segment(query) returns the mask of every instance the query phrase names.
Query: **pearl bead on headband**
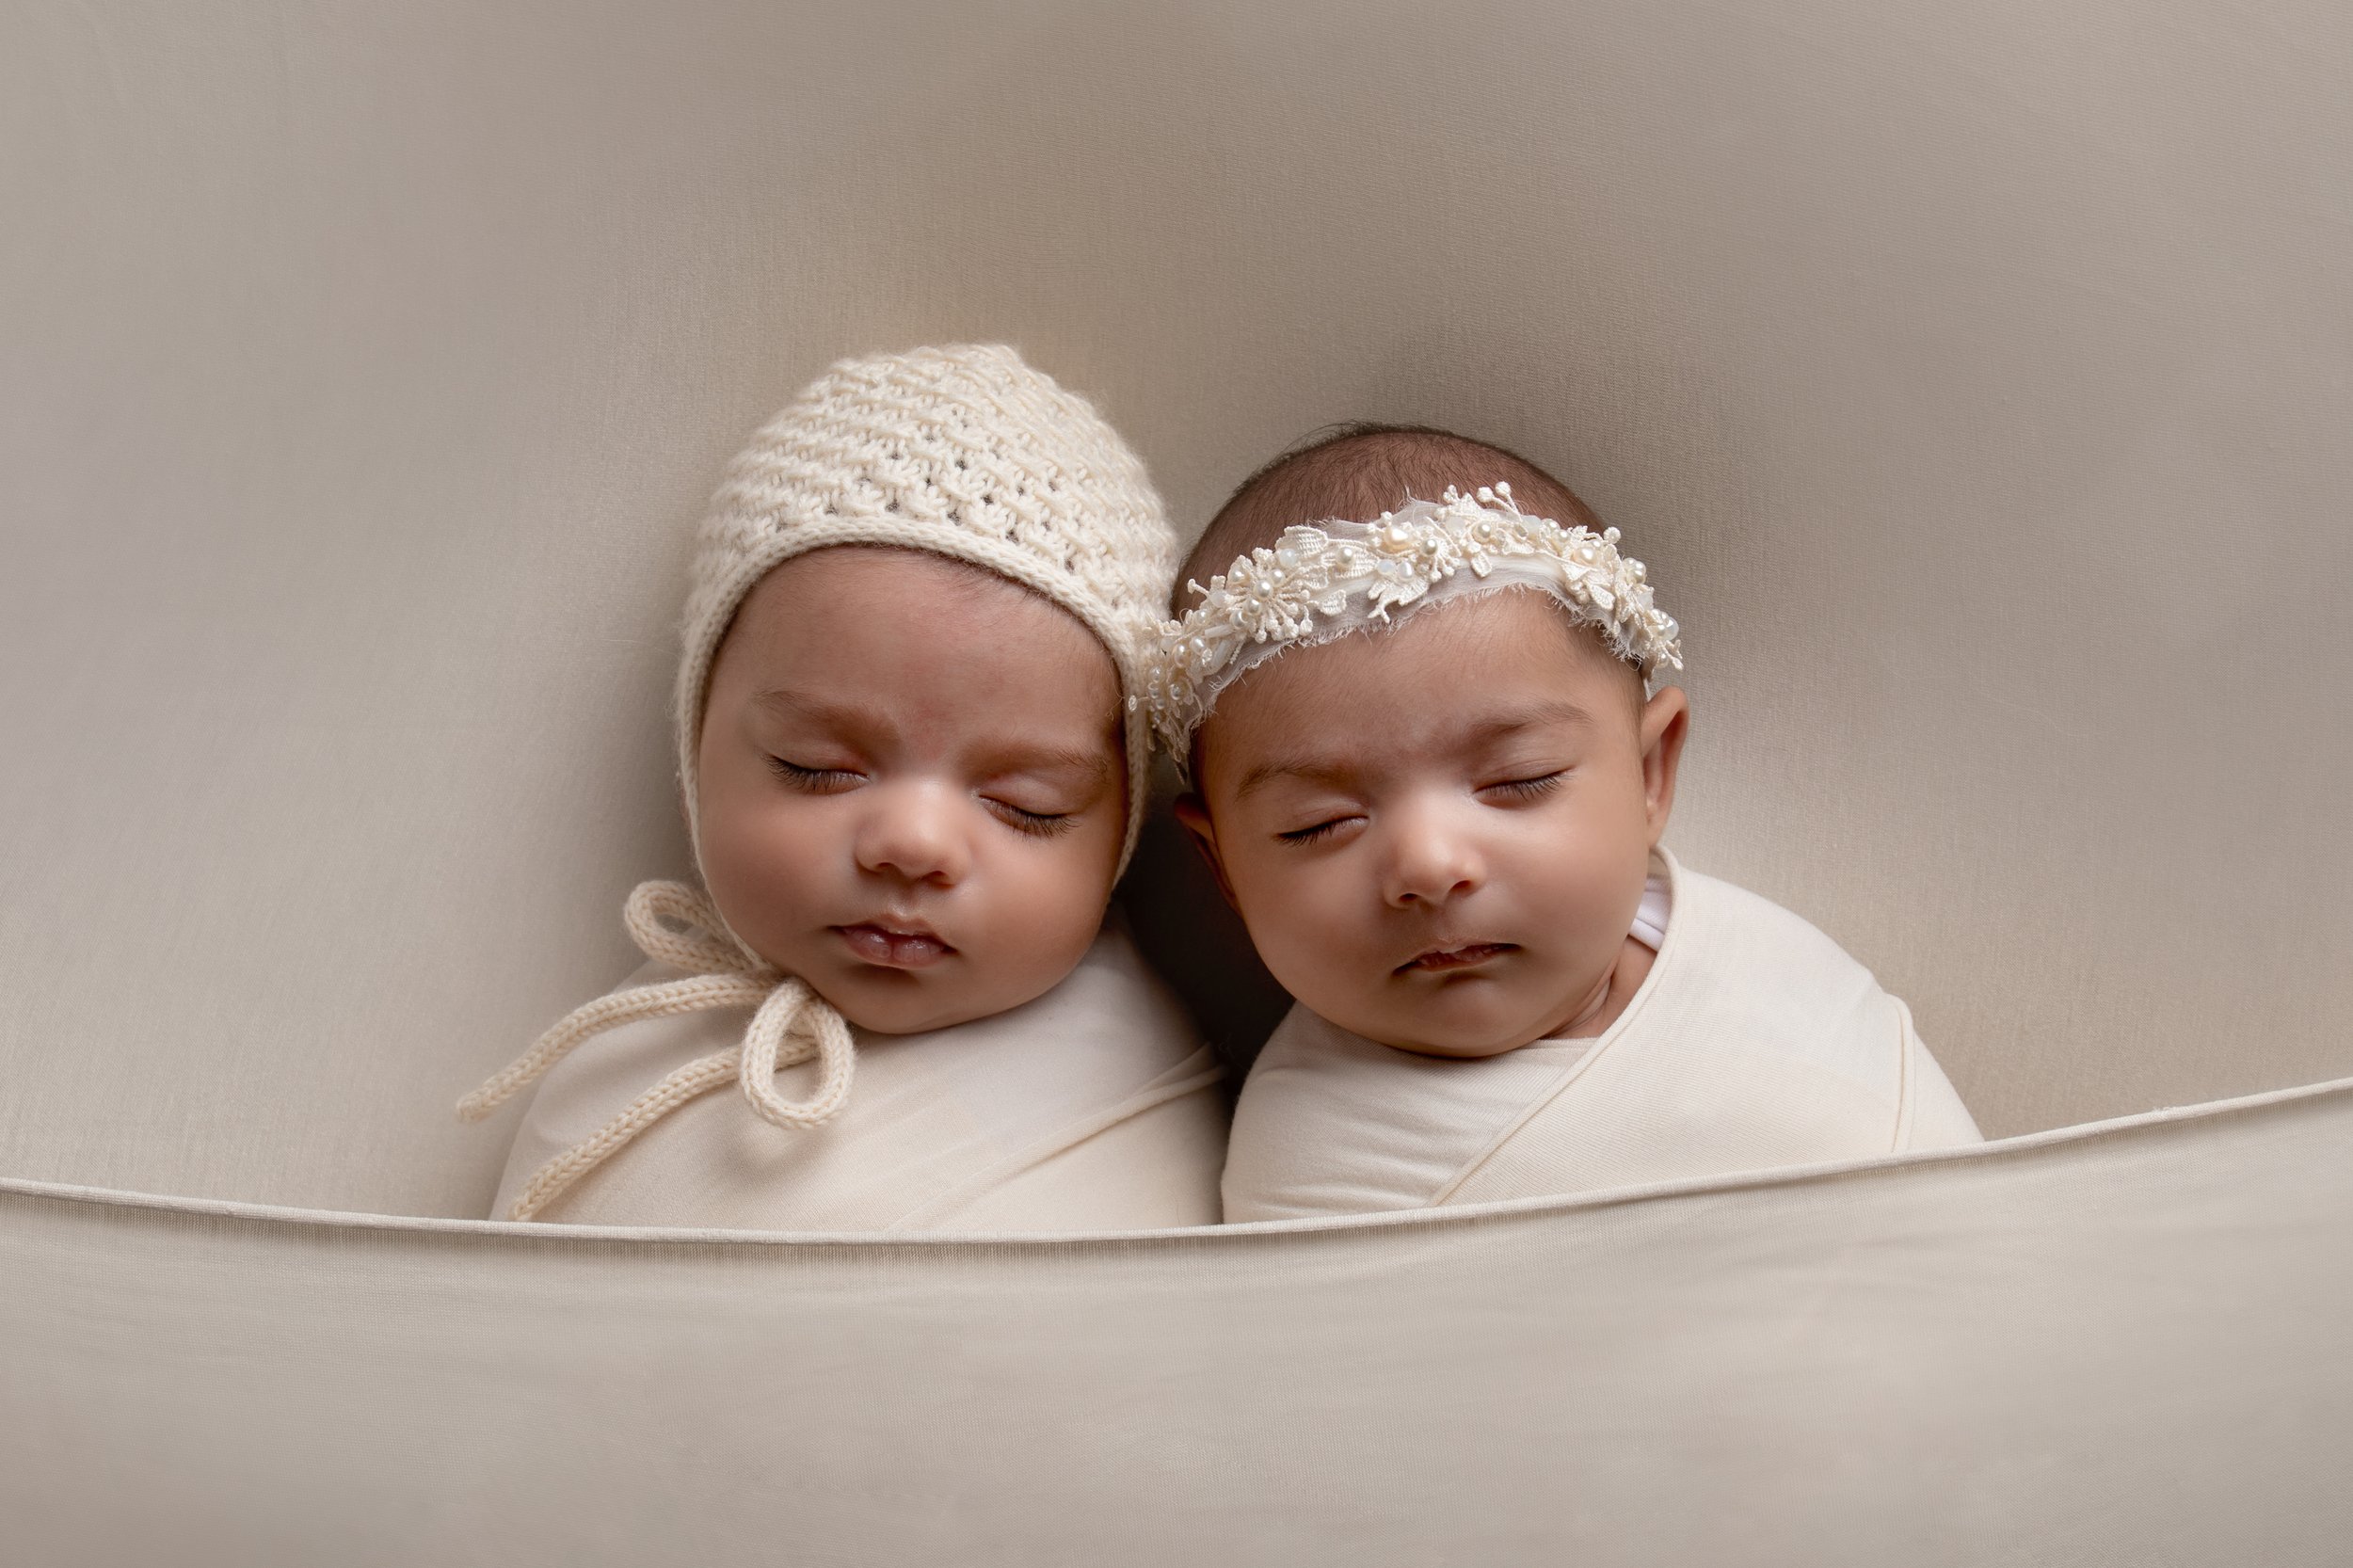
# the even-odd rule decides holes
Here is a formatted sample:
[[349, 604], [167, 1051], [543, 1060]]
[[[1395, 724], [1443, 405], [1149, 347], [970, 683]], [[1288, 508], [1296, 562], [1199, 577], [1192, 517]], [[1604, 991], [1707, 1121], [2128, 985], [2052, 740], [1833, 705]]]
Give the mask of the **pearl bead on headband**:
[[1506, 483], [1465, 494], [1450, 487], [1438, 502], [1414, 500], [1369, 523], [1337, 520], [1288, 528], [1273, 548], [1257, 548], [1203, 586], [1187, 584], [1203, 601], [1180, 619], [1165, 622], [1145, 656], [1144, 704], [1164, 744], [1180, 763], [1220, 693], [1249, 669], [1293, 646], [1314, 646], [1394, 618], [1392, 613], [1506, 587], [1528, 586], [1545, 590], [1579, 622], [1601, 630], [1617, 657], [1639, 667], [1647, 681], [1662, 669], [1683, 669], [1676, 622], [1655, 606], [1643, 564], [1618, 552], [1619, 529], [1594, 531], [1520, 512]]

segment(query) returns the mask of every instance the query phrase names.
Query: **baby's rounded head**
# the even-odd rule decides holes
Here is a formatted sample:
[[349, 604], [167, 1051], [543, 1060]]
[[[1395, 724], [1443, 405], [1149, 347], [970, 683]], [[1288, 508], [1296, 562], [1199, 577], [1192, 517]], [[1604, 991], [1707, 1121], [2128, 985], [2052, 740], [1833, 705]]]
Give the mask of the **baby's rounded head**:
[[1183, 560], [1171, 593], [1173, 614], [1183, 615], [1196, 597], [1186, 584], [1208, 581], [1237, 558], [1276, 542], [1286, 527], [1335, 519], [1369, 521], [1417, 498], [1434, 498], [1449, 488], [1473, 494], [1480, 487], [1509, 483], [1522, 509], [1569, 526], [1583, 526], [1598, 534], [1604, 525], [1570, 488], [1530, 461], [1505, 448], [1433, 427], [1355, 423], [1327, 430], [1267, 463], [1239, 485]]
[[1195, 792], [1178, 805], [1272, 972], [1305, 1006], [1367, 1038], [1438, 1055], [1486, 1056], [1562, 1032], [1595, 1033], [1621, 1011], [1648, 961], [1627, 934], [1671, 808], [1688, 708], [1673, 686], [1645, 696], [1645, 675], [1680, 667], [1675, 624], [1652, 605], [1645, 574], [1568, 488], [1515, 454], [1440, 430], [1357, 426], [1278, 460], [1238, 489], [1185, 565], [1176, 607], [1193, 617], [1166, 630], [1153, 696], [1164, 725], [1189, 744]]
[[1175, 544], [1141, 463], [1094, 410], [1002, 347], [981, 345], [842, 361], [761, 430], [732, 466], [700, 537], [678, 689], [679, 765], [694, 851], [712, 899], [738, 943], [776, 968], [799, 976], [855, 1024], [887, 1033], [929, 1030], [1002, 1012], [1043, 994], [1067, 975], [1092, 942], [1138, 829], [1147, 734], [1125, 698], [1141, 688], [1142, 636], [1164, 590]]
[[[1526, 458], [1507, 449], [1432, 427], [1358, 423], [1329, 431], [1268, 463], [1242, 482], [1217, 513], [1176, 571], [1170, 597], [1172, 614], [1181, 617], [1200, 600], [1200, 587], [1257, 550], [1278, 547], [1286, 529], [1337, 520], [1369, 522], [1417, 499], [1432, 500], [1450, 490], [1468, 495], [1497, 485], [1507, 486], [1519, 510], [1599, 536], [1605, 525], [1569, 488]], [[1614, 659], [1635, 707], [1644, 696], [1640, 667]], [[1609, 646], [1595, 628], [1581, 626], [1579, 634], [1606, 652]]]

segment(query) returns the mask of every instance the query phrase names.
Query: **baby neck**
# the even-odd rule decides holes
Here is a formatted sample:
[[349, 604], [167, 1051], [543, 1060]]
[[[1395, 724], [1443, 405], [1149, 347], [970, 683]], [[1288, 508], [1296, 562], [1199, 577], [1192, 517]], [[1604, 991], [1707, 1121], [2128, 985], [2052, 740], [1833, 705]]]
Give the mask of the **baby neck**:
[[1656, 954], [1647, 945], [1630, 936], [1625, 938], [1612, 965], [1571, 1012], [1567, 1021], [1545, 1031], [1539, 1038], [1591, 1038], [1605, 1032], [1624, 1012], [1648, 974]]

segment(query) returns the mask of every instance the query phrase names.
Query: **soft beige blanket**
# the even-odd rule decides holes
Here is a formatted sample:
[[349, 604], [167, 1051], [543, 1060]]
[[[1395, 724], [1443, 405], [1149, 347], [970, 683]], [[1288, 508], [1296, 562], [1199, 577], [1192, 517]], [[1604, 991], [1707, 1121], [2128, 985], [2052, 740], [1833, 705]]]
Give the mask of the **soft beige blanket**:
[[1223, 1186], [1225, 1217], [1234, 1222], [1421, 1208], [1580, 1192], [1980, 1142], [1970, 1115], [1913, 1029], [1908, 1010], [1834, 942], [1796, 915], [1737, 887], [1684, 869], [1662, 851], [1654, 865], [1670, 880], [1672, 912], [1651, 972], [1622, 1016], [1598, 1038], [1544, 1041], [1486, 1060], [1424, 1057], [1365, 1040], [1295, 1006], [1256, 1062], [1236, 1112]]
[[[760, 1119], [734, 1092], [710, 1094], [673, 1112], [551, 1204], [539, 1218], [562, 1223], [790, 1230], [1024, 1232], [1214, 1224], [1225, 1119], [1215, 1063], [1171, 996], [1114, 923], [1061, 986], [1004, 1015], [917, 1035], [888, 1036], [856, 1031], [856, 1090], [838, 1117], [811, 1129], [784, 1129]], [[665, 1073], [733, 1044], [744, 1031], [744, 1009], [635, 1021], [586, 1041], [547, 1074], [523, 1115], [492, 1212], [500, 1216], [542, 1164], [582, 1142]], [[808, 1094], [817, 1069], [813, 1062], [779, 1072], [776, 1089], [788, 1098]], [[624, 984], [648, 984], [679, 972], [649, 963]]]

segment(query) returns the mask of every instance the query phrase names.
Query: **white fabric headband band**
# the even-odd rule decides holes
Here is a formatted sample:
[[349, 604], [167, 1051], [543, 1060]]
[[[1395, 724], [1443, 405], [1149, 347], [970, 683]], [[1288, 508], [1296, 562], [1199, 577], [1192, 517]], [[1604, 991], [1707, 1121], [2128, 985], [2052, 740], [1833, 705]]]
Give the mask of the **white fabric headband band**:
[[1506, 483], [1465, 495], [1451, 487], [1438, 502], [1414, 500], [1369, 523], [1337, 520], [1288, 528], [1273, 548], [1257, 548], [1203, 586], [1187, 584], [1203, 601], [1180, 619], [1163, 623], [1145, 658], [1144, 700], [1158, 733], [1181, 766], [1193, 736], [1222, 691], [1252, 667], [1291, 647], [1325, 642], [1393, 618], [1392, 612], [1506, 587], [1531, 586], [1548, 592], [1578, 621], [1601, 630], [1617, 657], [1638, 666], [1647, 680], [1662, 668], [1682, 669], [1677, 623], [1655, 606], [1643, 564], [1618, 552], [1619, 529], [1594, 531], [1520, 512]]

